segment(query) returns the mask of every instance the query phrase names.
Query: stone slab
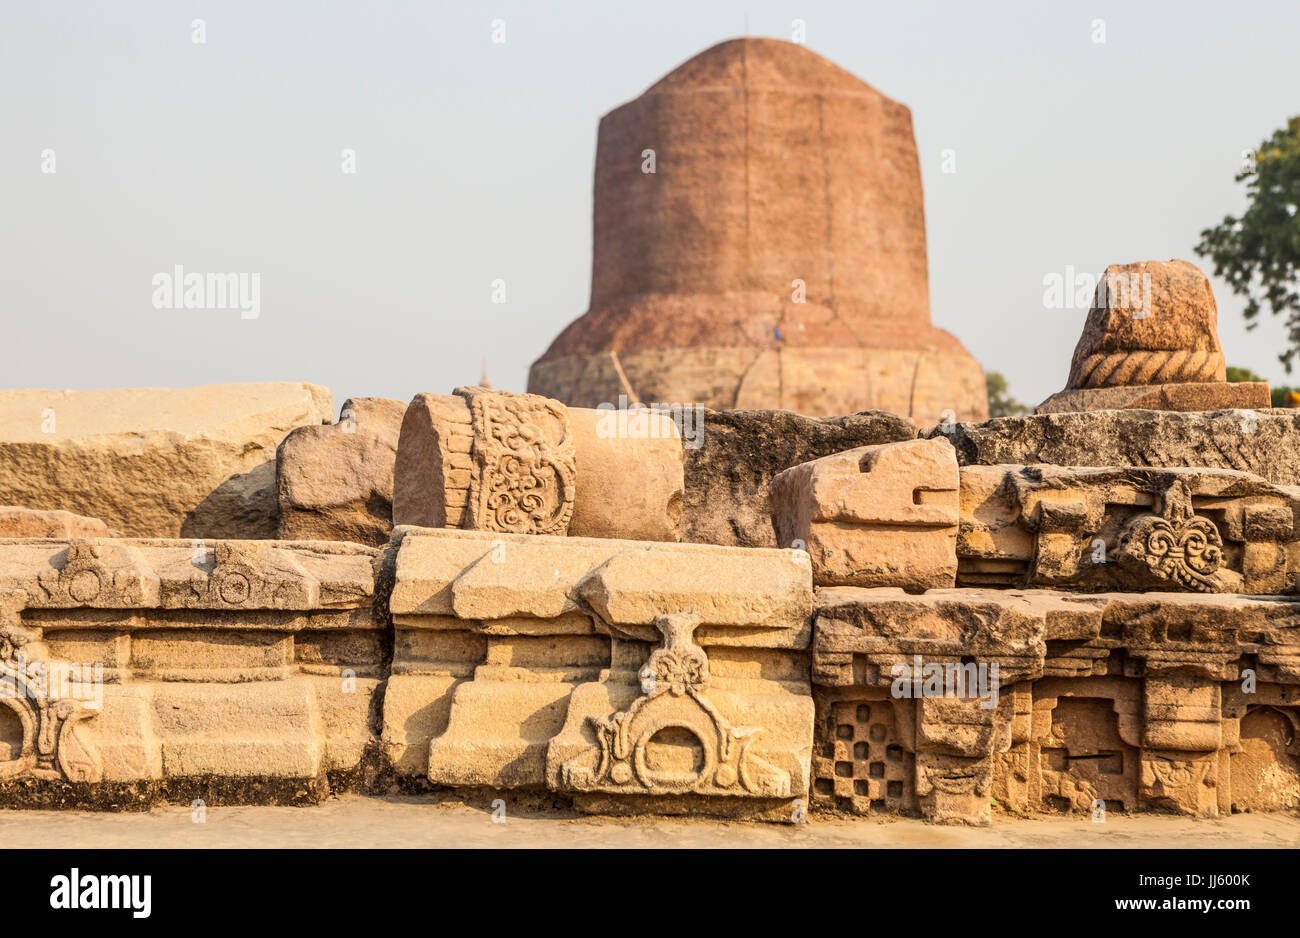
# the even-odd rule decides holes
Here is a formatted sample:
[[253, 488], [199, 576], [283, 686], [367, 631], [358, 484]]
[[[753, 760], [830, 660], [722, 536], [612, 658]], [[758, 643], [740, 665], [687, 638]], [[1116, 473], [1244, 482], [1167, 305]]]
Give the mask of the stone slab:
[[1126, 409], [1189, 412], [1266, 408], [1272, 406], [1269, 385], [1265, 382], [1207, 382], [1077, 389], [1065, 390], [1054, 394], [1036, 408], [1036, 414]]
[[130, 537], [276, 537], [278, 508], [275, 481], [275, 450], [294, 427], [328, 422], [333, 415], [329, 390], [316, 385], [284, 382], [200, 386], [186, 389], [129, 389], [70, 391], [29, 389], [0, 391], [0, 503], [39, 509], [61, 509], [100, 519], [110, 528]]

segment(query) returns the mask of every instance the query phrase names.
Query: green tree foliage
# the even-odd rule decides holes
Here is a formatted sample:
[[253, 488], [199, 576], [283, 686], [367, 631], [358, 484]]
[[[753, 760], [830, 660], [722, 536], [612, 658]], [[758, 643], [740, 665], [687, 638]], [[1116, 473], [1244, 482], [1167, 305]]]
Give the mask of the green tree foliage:
[[1009, 396], [1007, 381], [1002, 374], [995, 372], [987, 372], [986, 377], [986, 384], [988, 395], [990, 417], [997, 417], [1021, 415], [1029, 412], [1029, 407]]
[[1300, 350], [1300, 283], [1300, 217], [1296, 217], [1300, 199], [1300, 117], [1293, 117], [1255, 152], [1235, 179], [1247, 185], [1249, 206], [1240, 218], [1228, 216], [1216, 227], [1203, 230], [1196, 254], [1213, 260], [1215, 275], [1227, 281], [1234, 293], [1248, 298], [1244, 313], [1248, 328], [1254, 328], [1265, 302], [1273, 315], [1284, 315], [1290, 344], [1278, 357], [1289, 373]]

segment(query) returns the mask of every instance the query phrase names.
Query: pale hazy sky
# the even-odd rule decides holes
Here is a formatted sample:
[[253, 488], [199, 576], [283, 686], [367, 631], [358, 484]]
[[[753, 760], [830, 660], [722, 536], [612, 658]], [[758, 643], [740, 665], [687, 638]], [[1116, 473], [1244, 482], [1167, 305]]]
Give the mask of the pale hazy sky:
[[[959, 337], [987, 369], [1006, 373], [1014, 395], [1033, 405], [1062, 386], [1086, 310], [1045, 310], [1043, 277], [1139, 260], [1194, 257], [1199, 230], [1244, 207], [1244, 190], [1232, 181], [1242, 155], [1300, 110], [1300, 3], [1112, 2], [678, 2], [216, 2], [12, 3], [0, 8], [0, 277], [7, 387], [185, 386], [230, 381], [305, 380], [330, 386], [337, 406], [350, 394], [400, 398], [477, 381], [484, 355], [495, 386], [523, 391], [528, 367], [563, 327], [588, 307], [592, 173], [598, 119], [692, 55], [723, 39], [746, 34], [790, 39], [792, 19], [805, 20], [808, 46], [912, 109], [924, 180], [933, 320]], [[188, 270], [259, 272], [261, 318], [241, 319], [237, 311], [155, 310], [151, 277], [180, 263]], [[1221, 338], [1229, 361], [1283, 380], [1276, 356], [1286, 333], [1274, 319], [1247, 334], [1237, 299], [1217, 280]], [[356, 150], [356, 174], [340, 172], [343, 149]], [[492, 303], [492, 280], [506, 280], [507, 303]], [[205, 20], [206, 43], [191, 42], [191, 21]], [[942, 172], [945, 149], [956, 151], [956, 173]], [[505, 20], [505, 44], [491, 41], [495, 19]], [[56, 173], [41, 172], [46, 149], [54, 150]], [[1105, 44], [1092, 41], [1098, 19], [1104, 20]]]

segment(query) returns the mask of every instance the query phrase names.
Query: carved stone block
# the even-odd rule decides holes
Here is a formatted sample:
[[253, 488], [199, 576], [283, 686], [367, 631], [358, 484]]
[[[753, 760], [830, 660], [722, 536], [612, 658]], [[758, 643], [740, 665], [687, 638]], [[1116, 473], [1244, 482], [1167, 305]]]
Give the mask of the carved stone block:
[[[102, 763], [94, 747], [87, 744], [78, 724], [98, 714], [98, 704], [90, 698], [68, 694], [70, 663], [52, 659], [42, 637], [42, 629], [22, 625], [20, 614], [27, 598], [19, 591], [0, 591], [0, 718], [0, 779], [28, 776], [77, 782], [96, 782], [102, 778]], [[77, 674], [77, 690], [81, 690], [81, 673]]]
[[470, 484], [462, 526], [474, 530], [532, 534], [565, 534], [573, 511], [575, 488], [574, 445], [568, 427], [567, 410], [562, 403], [535, 395], [522, 395], [472, 388], [457, 388], [455, 393], [465, 399], [469, 408], [473, 438]]
[[[0, 682], [17, 690], [0, 694], [0, 778], [98, 782], [124, 787], [130, 798], [150, 797], [156, 783], [197, 778], [219, 786], [235, 779], [258, 781], [252, 792], [294, 779], [291, 795], [334, 769], [354, 772], [376, 743], [369, 712], [382, 664], [374, 605], [375, 583], [382, 565], [377, 550], [339, 542], [125, 540], [0, 541], [0, 594], [8, 598], [0, 631]], [[93, 796], [113, 798], [116, 787]]]
[[[819, 716], [814, 765], [817, 801], [856, 812], [896, 809], [871, 788], [872, 739], [898, 745], [894, 765], [911, 764], [914, 773], [898, 787], [927, 818], [983, 824], [993, 799], [1006, 810], [1027, 813], [1054, 811], [1093, 813], [1150, 810], [1216, 817], [1238, 805], [1300, 803], [1300, 750], [1292, 728], [1300, 723], [1300, 674], [1294, 664], [1300, 645], [1300, 602], [1290, 598], [1203, 594], [1073, 594], [1042, 590], [934, 590], [917, 597], [886, 589], [833, 588], [816, 591], [812, 675]], [[970, 693], [971, 683], [927, 679], [963, 670], [988, 671], [988, 694]]]
[[417, 394], [403, 418], [396, 462], [393, 517], [397, 524], [501, 532], [677, 542], [682, 535], [683, 449], [677, 426], [668, 415], [653, 412], [570, 409], [550, 398], [463, 386], [452, 395]]
[[527, 534], [565, 534], [573, 513], [576, 484], [574, 443], [569, 430], [567, 409], [558, 402], [535, 395], [507, 393], [476, 387], [461, 387], [452, 396], [420, 394], [411, 402], [403, 419], [396, 462], [393, 518], [396, 523]]
[[812, 699], [807, 677], [811, 575], [805, 558], [797, 552], [403, 528], [391, 604], [396, 632], [393, 672], [385, 699], [384, 730], [390, 756], [401, 773], [423, 773], [435, 784], [554, 790], [584, 809], [672, 811], [793, 816], [790, 803], [806, 796], [812, 733]]
[[952, 448], [942, 441], [915, 440], [854, 449], [789, 468], [773, 478], [770, 491], [774, 526], [782, 546], [804, 546], [812, 559], [815, 584], [828, 586], [895, 586], [914, 592], [953, 586], [957, 570], [956, 539], [959, 516], [957, 463]]
[[1289, 557], [1300, 543], [1296, 533], [1297, 493], [1245, 473], [1226, 470], [1119, 468], [1094, 469], [1045, 466], [964, 467], [961, 471], [962, 520], [957, 543], [959, 585], [1013, 587], [1042, 586], [1084, 591], [1141, 590], [1263, 594], [1278, 593], [1290, 585], [1295, 575]]
[[[791, 774], [778, 770], [748, 750], [762, 727], [732, 725], [706, 695], [710, 684], [708, 656], [692, 637], [701, 620], [697, 615], [677, 614], [657, 617], [655, 624], [663, 635], [663, 644], [651, 653], [639, 675], [642, 693], [629, 706], [609, 716], [587, 716], [587, 721], [599, 745], [551, 768], [560, 790], [622, 794], [667, 795], [689, 793], [703, 795], [790, 798]], [[664, 755], [654, 748], [657, 740], [673, 740], [660, 744]]]

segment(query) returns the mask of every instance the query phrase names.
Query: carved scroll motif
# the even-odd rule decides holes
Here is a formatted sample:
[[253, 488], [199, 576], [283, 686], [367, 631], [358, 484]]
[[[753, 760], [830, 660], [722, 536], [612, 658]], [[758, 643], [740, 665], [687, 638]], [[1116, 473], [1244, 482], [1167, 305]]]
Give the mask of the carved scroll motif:
[[1195, 515], [1189, 490], [1183, 481], [1175, 481], [1161, 495], [1161, 513], [1142, 515], [1130, 522], [1119, 541], [1121, 562], [1146, 571], [1155, 578], [1188, 590], [1202, 592], [1217, 592], [1223, 589], [1217, 572], [1223, 557], [1223, 543], [1216, 525], [1207, 518]]
[[[627, 709], [606, 718], [589, 718], [601, 751], [593, 770], [588, 759], [577, 758], [564, 765], [563, 787], [569, 790], [658, 795], [689, 793], [759, 797], [789, 797], [790, 777], [748, 751], [761, 728], [732, 726], [703, 694], [710, 681], [707, 655], [692, 637], [701, 620], [695, 615], [659, 616], [654, 622], [664, 636], [664, 644], [653, 652], [641, 673], [643, 694]], [[652, 740], [664, 731], [689, 734], [699, 745], [700, 758], [696, 766], [667, 771], [651, 764], [649, 753]]]
[[97, 753], [76, 735], [75, 728], [80, 721], [95, 716], [98, 711], [87, 707], [80, 700], [57, 697], [58, 685], [54, 677], [63, 663], [47, 660], [47, 652], [39, 631], [14, 624], [2, 624], [0, 628], [0, 707], [8, 707], [17, 718], [21, 739], [14, 739], [9, 760], [0, 762], [0, 779], [24, 776], [80, 782], [98, 781], [102, 776], [102, 767]]
[[568, 429], [567, 410], [558, 402], [537, 395], [496, 392], [480, 388], [457, 388], [455, 394], [465, 398], [470, 408], [474, 435], [470, 489], [467, 507], [468, 519], [461, 525], [470, 529], [527, 534], [565, 534], [573, 511], [575, 487], [575, 446]]

